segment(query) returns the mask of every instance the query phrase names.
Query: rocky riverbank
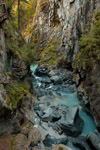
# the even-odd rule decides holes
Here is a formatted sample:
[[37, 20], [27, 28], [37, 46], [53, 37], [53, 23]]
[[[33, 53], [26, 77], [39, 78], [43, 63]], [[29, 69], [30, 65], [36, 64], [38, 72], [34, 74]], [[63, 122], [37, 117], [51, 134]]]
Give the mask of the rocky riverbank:
[[[65, 69], [58, 69], [50, 71], [46, 70], [46, 69], [42, 67], [38, 68], [36, 64], [35, 66], [31, 66], [31, 70], [33, 71], [32, 77], [33, 85], [34, 92], [37, 98], [36, 101], [34, 108], [35, 112], [35, 126], [40, 130], [41, 134], [41, 141], [44, 146], [50, 149], [52, 146], [52, 144], [63, 144], [73, 149], [82, 149], [91, 150], [91, 144], [97, 146], [95, 147], [99, 150], [99, 143], [95, 144], [94, 140], [90, 141], [95, 135], [95, 138], [99, 140], [100, 139], [96, 136], [98, 135], [99, 137], [99, 133], [97, 131], [95, 132], [96, 129], [94, 121], [93, 122], [91, 111], [87, 104], [83, 101], [78, 99], [77, 95], [76, 93], [76, 98], [75, 96], [76, 90], [77, 92], [75, 84], [73, 80], [73, 74], [72, 72]], [[84, 114], [88, 116], [87, 121], [83, 119], [87, 116], [82, 115]], [[83, 127], [85, 126], [86, 128]]]
[[[29, 150], [36, 146], [40, 140], [40, 133], [38, 129], [34, 127], [34, 122], [33, 117], [34, 111], [33, 107], [35, 102], [35, 98], [33, 96], [31, 92], [32, 91], [31, 86], [31, 80], [29, 67], [26, 64], [22, 57], [17, 51], [13, 54], [14, 53], [9, 52], [5, 44], [5, 32], [1, 27], [0, 30], [0, 150], [25, 150], [25, 149]], [[37, 138], [34, 136], [37, 135]]]

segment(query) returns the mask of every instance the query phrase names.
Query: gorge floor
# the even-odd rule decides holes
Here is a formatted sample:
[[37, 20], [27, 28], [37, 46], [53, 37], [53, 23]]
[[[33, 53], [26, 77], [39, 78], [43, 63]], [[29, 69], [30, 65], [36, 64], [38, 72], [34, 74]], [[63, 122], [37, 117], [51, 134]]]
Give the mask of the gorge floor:
[[[92, 116], [86, 113], [84, 110], [80, 100], [78, 98], [77, 94], [77, 90], [75, 84], [72, 80], [72, 72], [65, 70], [55, 70], [48, 73], [46, 69], [42, 68], [38, 69], [38, 65], [33, 65], [35, 66], [31, 66], [32, 74], [33, 86], [34, 92], [37, 98], [36, 103], [34, 108], [35, 110], [34, 121], [35, 119], [35, 127], [39, 128], [39, 129], [41, 133], [41, 139], [42, 146], [48, 147], [50, 148], [52, 144], [60, 143], [65, 144], [72, 148], [73, 149], [78, 150], [80, 149], [79, 147], [81, 146], [75, 146], [75, 142], [80, 141], [78, 138], [82, 138], [85, 139], [87, 135], [91, 132], [95, 132], [96, 128], [96, 126]], [[67, 118], [67, 122], [66, 124], [66, 120]]]

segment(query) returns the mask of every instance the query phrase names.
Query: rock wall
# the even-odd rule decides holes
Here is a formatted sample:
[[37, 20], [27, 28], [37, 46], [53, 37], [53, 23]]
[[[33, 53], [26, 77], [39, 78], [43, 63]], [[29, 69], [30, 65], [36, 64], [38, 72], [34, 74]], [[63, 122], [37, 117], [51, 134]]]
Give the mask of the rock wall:
[[[30, 92], [29, 90], [27, 94], [26, 95], [24, 88], [22, 87], [20, 87], [24, 89], [21, 92], [23, 92], [24, 96], [25, 97], [20, 97], [18, 102], [16, 103], [17, 99], [17, 95], [16, 94], [14, 90], [15, 97], [13, 97], [13, 101], [18, 105], [15, 106], [17, 107], [13, 109], [10, 105], [11, 102], [9, 102], [9, 93], [8, 95], [6, 86], [13, 87], [9, 89], [12, 94], [12, 89], [16, 87], [13, 86], [17, 86], [20, 84], [24, 81], [25, 84], [26, 80], [28, 81], [26, 82], [30, 82], [31, 80], [28, 73], [29, 73], [29, 69], [22, 58], [19, 53], [16, 52], [13, 56], [10, 52], [9, 54], [6, 45], [5, 38], [6, 38], [4, 33], [5, 33], [4, 29], [0, 28], [0, 144], [2, 145], [0, 148], [0, 149], [5, 150], [12, 149], [16, 150], [20, 149], [22, 150], [26, 149], [29, 150], [33, 148], [35, 146], [37, 146], [40, 140], [40, 133], [38, 129], [33, 126], [34, 120], [33, 116], [34, 112], [34, 108], [33, 108], [35, 100], [35, 99]], [[11, 72], [8, 72], [9, 70], [12, 71], [12, 75]], [[14, 85], [14, 82], [18, 84]], [[20, 91], [18, 93], [16, 93], [20, 95]], [[37, 138], [34, 136], [37, 135]]]
[[[98, 7], [99, 7], [99, 0], [55, 0], [46, 0], [43, 4], [42, 0], [38, 0], [37, 11], [36, 9], [36, 14], [33, 20], [34, 28], [32, 35], [31, 34], [30, 37], [31, 39], [33, 34], [34, 37], [35, 39], [37, 35], [37, 38], [41, 37], [38, 42], [38, 40], [35, 40], [35, 45], [36, 43], [37, 42], [42, 44], [37, 46], [39, 47], [37, 48], [43, 47], [41, 46], [45, 47], [46, 43], [51, 39], [55, 37], [60, 37], [61, 42], [61, 46], [60, 48], [62, 52], [63, 50], [64, 58], [69, 62], [74, 62], [76, 55], [79, 50], [79, 47], [78, 42], [82, 33], [83, 33], [86, 23], [89, 29], [90, 28], [94, 14], [94, 10]], [[36, 36], [35, 35], [36, 32]]]
[[[55, 63], [56, 65], [55, 64], [56, 68], [59, 61], [60, 67], [70, 68], [74, 66], [75, 61], [77, 53], [80, 51], [79, 42], [81, 36], [86, 26], [89, 30], [93, 23], [94, 15], [94, 11], [95, 9], [100, 7], [99, 2], [99, 0], [48, 0], [42, 1], [44, 0], [38, 0], [37, 11], [36, 9], [36, 14], [33, 20], [34, 28], [31, 35], [30, 36], [29, 40], [33, 41], [34, 45], [39, 54], [40, 58], [40, 62], [43, 66], [44, 62], [46, 62], [46, 66], [48, 64], [50, 59], [52, 59], [52, 55], [51, 57], [47, 57], [47, 55], [51, 56], [50, 55], [51, 50], [47, 52], [44, 58], [43, 57], [41, 62], [41, 54], [44, 54], [44, 49], [48, 47], [48, 42], [51, 42], [51, 40], [60, 39], [60, 43], [58, 45], [56, 52], [56, 57], [60, 59]], [[76, 82], [78, 90], [81, 94], [86, 96], [82, 99], [88, 99], [91, 105], [91, 110], [92, 108], [95, 118], [96, 122], [100, 122], [100, 108], [99, 110], [100, 102], [100, 98], [99, 91], [98, 80], [100, 73], [99, 69], [99, 65], [95, 65], [91, 71], [87, 71], [87, 70], [84, 71], [80, 69], [75, 73], [75, 76], [74, 81]], [[99, 126], [99, 123], [97, 123], [97, 126]]]
[[2, 119], [6, 117], [7, 117], [9, 111], [7, 107], [6, 96], [6, 92], [4, 86], [6, 84], [9, 82], [8, 75], [7, 77], [6, 70], [7, 56], [6, 52], [5, 43], [4, 33], [2, 29], [0, 29], [0, 113], [1, 111], [0, 115], [0, 119]]

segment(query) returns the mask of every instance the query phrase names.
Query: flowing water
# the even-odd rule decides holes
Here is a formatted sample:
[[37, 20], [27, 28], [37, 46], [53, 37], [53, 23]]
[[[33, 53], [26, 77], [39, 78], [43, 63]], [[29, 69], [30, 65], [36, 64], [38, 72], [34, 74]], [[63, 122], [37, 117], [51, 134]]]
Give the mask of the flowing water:
[[[52, 105], [54, 106], [58, 106], [56, 105], [61, 104], [68, 106], [69, 107], [75, 106], [73, 105], [78, 105], [79, 109], [79, 114], [81, 118], [82, 118], [84, 122], [84, 125], [82, 133], [84, 135], [90, 134], [88, 133], [93, 132], [96, 130], [96, 126], [93, 118], [91, 118], [93, 117], [87, 114], [87, 113], [83, 111], [81, 105], [80, 106], [80, 101], [77, 96], [77, 90], [76, 92], [74, 91], [75, 92], [66, 91], [66, 92], [62, 89], [64, 88], [59, 88], [57, 92], [55, 92], [59, 94], [55, 94], [55, 95], [52, 99], [51, 97], [52, 101]], [[33, 77], [34, 75], [35, 79], [35, 82], [37, 82], [38, 86], [41, 86], [42, 83], [39, 81], [36, 81], [36, 80], [38, 80], [38, 77], [34, 74], [36, 69], [38, 66], [39, 65], [33, 65], [35, 66], [31, 66], [32, 74]], [[51, 83], [48, 87], [49, 90], [51, 88], [52, 90], [52, 85]], [[58, 86], [61, 87], [61, 85]]]

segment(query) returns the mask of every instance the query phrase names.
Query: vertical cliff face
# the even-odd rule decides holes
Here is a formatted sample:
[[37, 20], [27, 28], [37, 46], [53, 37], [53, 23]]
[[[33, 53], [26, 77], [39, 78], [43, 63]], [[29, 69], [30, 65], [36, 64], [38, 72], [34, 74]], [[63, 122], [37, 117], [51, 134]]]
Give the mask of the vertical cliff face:
[[[36, 12], [35, 16], [33, 20], [34, 28], [32, 34], [31, 34], [29, 39], [33, 42], [38, 53], [40, 58], [40, 64], [45, 66], [49, 68], [54, 66], [57, 67], [57, 64], [60, 64], [60, 67], [64, 67], [69, 68], [74, 66], [78, 52], [80, 51], [79, 42], [81, 36], [85, 29], [86, 28], [90, 29], [93, 23], [94, 17], [94, 12], [96, 8], [99, 8], [99, 0], [47, 0], [38, 0], [38, 3]], [[74, 78], [76, 83], [77, 83], [77, 87], [80, 94], [81, 95], [85, 95], [84, 99], [88, 99], [90, 101], [91, 107], [95, 115], [96, 121], [100, 120], [100, 109], [99, 111], [100, 102], [99, 97], [100, 97], [99, 93], [99, 89], [98, 80], [100, 72], [99, 71], [99, 65], [95, 64], [91, 71], [87, 69], [83, 70], [80, 66], [76, 72], [75, 70], [75, 74]], [[57, 42], [52, 42], [52, 41], [56, 41]], [[54, 61], [50, 60], [54, 59]]]
[[44, 0], [46, 1], [39, 0], [38, 2], [36, 14], [34, 19], [33, 20], [34, 27], [33, 36], [33, 40], [34, 40], [41, 44], [37, 47], [42, 49], [42, 46], [45, 46], [48, 41], [55, 37], [60, 38], [61, 44], [60, 50], [63, 52], [64, 57], [67, 61], [68, 62], [74, 62], [76, 55], [79, 50], [79, 46], [78, 44], [80, 37], [84, 30], [86, 23], [87, 25], [87, 27], [90, 28], [94, 14], [94, 10], [98, 7], [99, 3], [99, 1], [97, 0], [84, 0], [86, 1], [80, 0], [67, 0], [69, 1], [63, 0]]
[[5, 45], [5, 42], [4, 33], [2, 29], [0, 29], [0, 119], [4, 119], [2, 118], [6, 117], [8, 111], [7, 110], [7, 103], [6, 99], [7, 101], [6, 97], [7, 99], [6, 95], [6, 91], [4, 87], [4, 85], [8, 83], [9, 81], [6, 73], [6, 69], [7, 57]]
[[[3, 28], [0, 28], [0, 120], [5, 119], [7, 118], [5, 117], [9, 117], [9, 113], [11, 112], [11, 107], [10, 107], [8, 95], [6, 91], [7, 90], [6, 87], [8, 85], [13, 85], [12, 82], [13, 79], [19, 80], [23, 78], [27, 75], [28, 71], [28, 69], [19, 53], [16, 52], [15, 55], [12, 55], [10, 52], [10, 58], [8, 53], [8, 57], [7, 54], [8, 50], [6, 46], [5, 31]], [[9, 44], [11, 44], [10, 42]]]
[[69, 62], [71, 61], [72, 63], [75, 59], [76, 55], [79, 50], [78, 42], [79, 42], [80, 37], [83, 32], [86, 23], [90, 28], [91, 22], [90, 20], [92, 19], [94, 12], [95, 7], [96, 9], [96, 4], [97, 4], [95, 0], [84, 0], [86, 1], [80, 0], [67, 0], [69, 1], [63, 0], [65, 1], [58, 1], [59, 8], [57, 12], [62, 26], [63, 31], [62, 34], [62, 44], [64, 47], [64, 55], [68, 61]]
[[[0, 145], [1, 145], [0, 149], [5, 150], [12, 149], [12, 146], [14, 150], [21, 149], [26, 149], [30, 150], [31, 148], [30, 146], [33, 140], [36, 146], [40, 140], [40, 133], [37, 128], [33, 127], [33, 115], [34, 111], [33, 109], [34, 103], [34, 99], [31, 93], [30, 92], [30, 86], [28, 82], [32, 81], [31, 80], [28, 74], [29, 73], [29, 69], [21, 55], [20, 55], [18, 51], [14, 51], [14, 53], [12, 53], [11, 49], [11, 45], [13, 45], [12, 37], [10, 31], [6, 32], [4, 26], [4, 24], [2, 24], [2, 28], [0, 28]], [[10, 49], [9, 50], [7, 44], [7, 40], [9, 40]], [[37, 135], [37, 139], [33, 137], [36, 137], [33, 135]], [[19, 42], [19, 38], [15, 43]], [[16, 46], [15, 44], [16, 48], [19, 48]], [[35, 145], [31, 146], [34, 147], [34, 146]], [[6, 26], [7, 28], [7, 23]], [[15, 34], [15, 29], [14, 32]]]

